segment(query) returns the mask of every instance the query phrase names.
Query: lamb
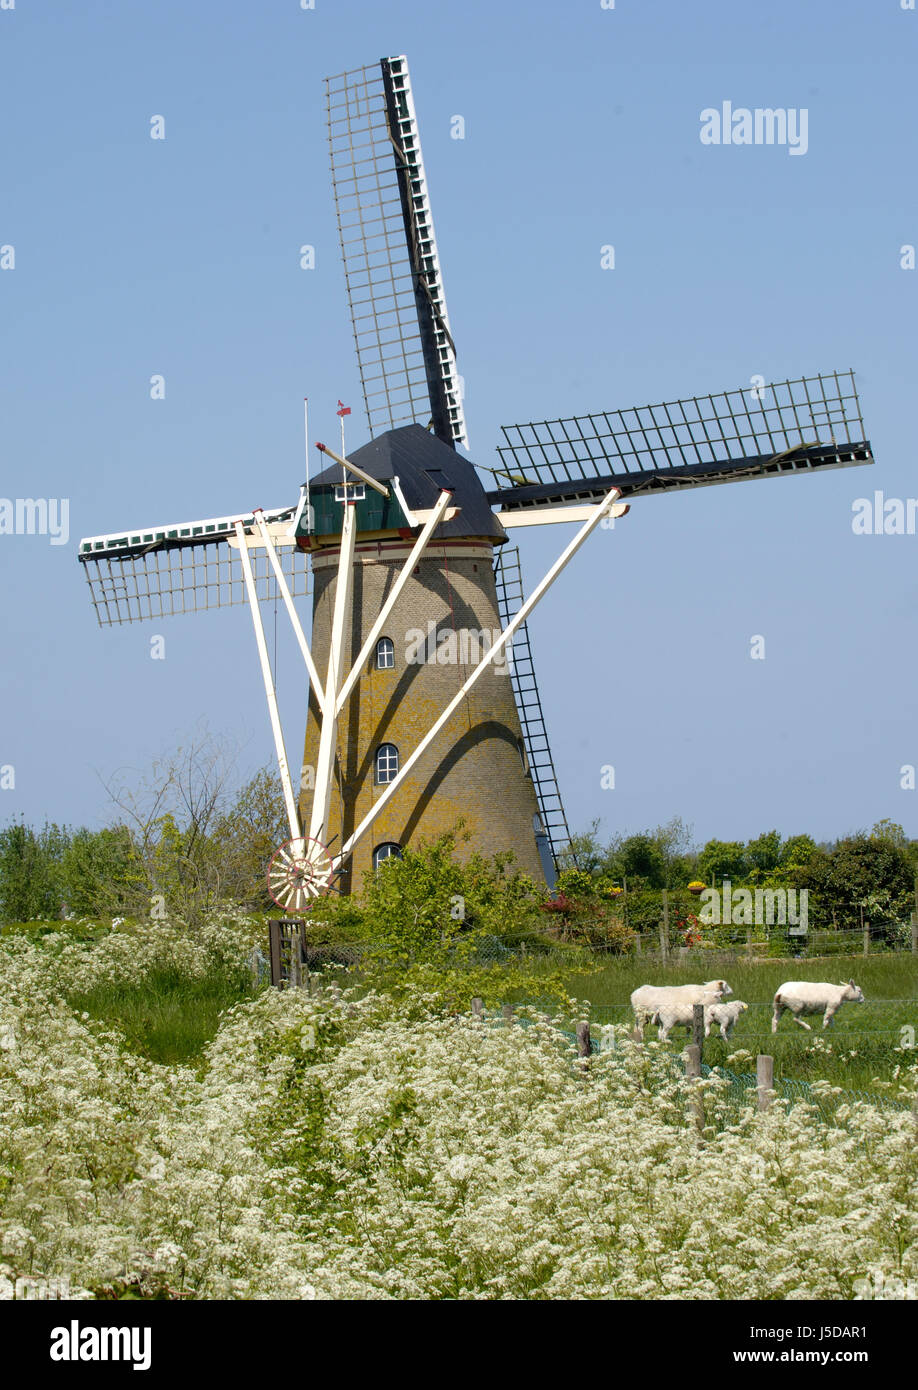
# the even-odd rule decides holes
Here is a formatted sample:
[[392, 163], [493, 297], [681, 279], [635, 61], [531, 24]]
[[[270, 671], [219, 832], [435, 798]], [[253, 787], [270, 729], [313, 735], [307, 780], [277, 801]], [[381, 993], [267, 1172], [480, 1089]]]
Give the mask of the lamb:
[[696, 1004], [701, 1004], [706, 1012], [720, 1001], [721, 997], [720, 993], [703, 992], [699, 997], [671, 998], [660, 1003], [650, 1021], [659, 1027], [659, 1040], [663, 1042], [668, 1041], [669, 1032], [675, 1027], [693, 1028], [694, 1008]]
[[801, 1015], [823, 1013], [823, 1030], [828, 1027], [838, 1010], [845, 1001], [865, 1003], [864, 994], [852, 979], [845, 983], [836, 984], [821, 982], [790, 981], [782, 985], [774, 995], [774, 1009], [772, 1023], [772, 1032], [777, 1033], [779, 1020], [785, 1010], [789, 1010], [795, 1021], [804, 1029], [811, 1032], [810, 1025], [803, 1021]]
[[705, 1037], [710, 1036], [712, 1025], [718, 1025], [721, 1036], [726, 1042], [734, 1028], [740, 1014], [748, 1009], [748, 1005], [742, 1001], [737, 1000], [729, 1003], [721, 1002], [706, 1006], [704, 1011], [705, 1027]]
[[[715, 980], [704, 983], [678, 986], [660, 986], [644, 985], [636, 989], [630, 996], [638, 1035], [642, 1040], [644, 1026], [651, 1021], [658, 1009], [671, 1001], [678, 1002], [688, 1002], [690, 1006], [696, 1002], [716, 1002], [725, 995], [731, 994], [732, 990], [725, 980]], [[706, 995], [717, 996], [704, 1001], [702, 997]]]

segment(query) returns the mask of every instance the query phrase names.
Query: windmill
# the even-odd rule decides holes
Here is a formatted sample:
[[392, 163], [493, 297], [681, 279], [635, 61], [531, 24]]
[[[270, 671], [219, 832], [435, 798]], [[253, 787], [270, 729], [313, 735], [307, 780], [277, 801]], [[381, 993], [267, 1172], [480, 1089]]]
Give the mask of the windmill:
[[[343, 421], [340, 449], [318, 444], [329, 465], [305, 482], [287, 507], [84, 539], [78, 552], [102, 626], [245, 601], [250, 608], [291, 835], [268, 866], [269, 888], [281, 907], [297, 912], [332, 884], [345, 892], [408, 844], [465, 821], [473, 850], [514, 852], [522, 867], [553, 882], [555, 859], [569, 837], [533, 667], [526, 619], [599, 524], [627, 513], [632, 497], [872, 463], [852, 371], [835, 372], [647, 406], [505, 426], [487, 484], [459, 447], [467, 444], [462, 400], [406, 60], [396, 57], [325, 80], [332, 179], [347, 292], [370, 440], [348, 454]], [[298, 788], [291, 777], [259, 603], [276, 595], [284, 604], [304, 661], [309, 689], [305, 747]], [[538, 585], [524, 598], [519, 555], [507, 534], [532, 525], [572, 525], [578, 529]], [[307, 639], [294, 600], [308, 591], [311, 576], [313, 603], [311, 640]]]

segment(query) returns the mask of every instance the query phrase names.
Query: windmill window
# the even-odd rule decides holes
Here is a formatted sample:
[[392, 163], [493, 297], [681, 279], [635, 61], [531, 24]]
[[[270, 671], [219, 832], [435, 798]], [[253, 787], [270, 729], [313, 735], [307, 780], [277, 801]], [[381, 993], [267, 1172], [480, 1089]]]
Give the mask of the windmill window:
[[377, 872], [383, 864], [389, 859], [402, 857], [401, 847], [397, 843], [391, 842], [386, 842], [375, 847], [373, 853], [373, 867]]
[[399, 767], [399, 756], [397, 747], [389, 742], [380, 745], [376, 752], [375, 759], [375, 785], [385, 785], [394, 780], [398, 773]]
[[387, 637], [381, 637], [376, 645], [375, 666], [377, 670], [393, 669], [395, 664], [394, 659], [394, 641]]

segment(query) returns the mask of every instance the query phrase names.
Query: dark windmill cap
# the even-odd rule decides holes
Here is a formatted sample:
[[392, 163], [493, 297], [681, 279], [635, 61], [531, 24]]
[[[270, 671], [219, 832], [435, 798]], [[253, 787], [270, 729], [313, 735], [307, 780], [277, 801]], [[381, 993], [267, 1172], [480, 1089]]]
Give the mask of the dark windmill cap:
[[[506, 531], [492, 511], [473, 464], [418, 423], [388, 431], [348, 455], [349, 460], [369, 476], [384, 484], [397, 476], [401, 491], [410, 510], [424, 511], [434, 506], [441, 491], [447, 489], [453, 492], [452, 505], [460, 508], [460, 514], [438, 527], [436, 534], [439, 538], [462, 537], [482, 537], [498, 542], [506, 541]], [[309, 481], [312, 490], [340, 485], [342, 476], [341, 465], [333, 464]]]

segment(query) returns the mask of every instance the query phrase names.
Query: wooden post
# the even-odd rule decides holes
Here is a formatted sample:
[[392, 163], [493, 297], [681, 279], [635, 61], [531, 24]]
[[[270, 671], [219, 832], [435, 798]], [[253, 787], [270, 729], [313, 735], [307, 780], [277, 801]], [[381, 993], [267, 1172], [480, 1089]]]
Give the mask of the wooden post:
[[635, 952], [638, 956], [642, 954], [642, 948], [641, 937], [640, 933], [637, 933], [635, 939]]
[[[692, 1043], [685, 1048], [685, 1078], [691, 1082], [698, 1082], [701, 1077], [701, 1048], [696, 1044]], [[693, 1093], [691, 1101], [696, 1129], [701, 1133], [704, 1128], [705, 1120], [703, 1098], [700, 1092], [693, 1086]]]
[[662, 892], [662, 898], [663, 918], [660, 925], [660, 944], [662, 961], [665, 965], [668, 961], [669, 949], [669, 915], [668, 892], [665, 888]]
[[869, 921], [864, 922], [863, 917], [863, 909], [861, 909], [862, 916], [863, 936], [863, 954], [865, 957], [869, 956], [870, 950], [870, 926]]
[[281, 947], [282, 937], [281, 932], [282, 924], [279, 920], [273, 919], [268, 922], [269, 932], [271, 983], [273, 987], [281, 987], [282, 982], [281, 963]]
[[753, 955], [753, 928], [749, 926], [746, 933], [747, 941], [746, 939], [747, 953], [750, 957]]
[[578, 1056], [582, 1058], [587, 1058], [591, 1056], [592, 1052], [592, 1047], [590, 1031], [590, 1027], [588, 1022], [578, 1022], [576, 1025], [576, 1035]]
[[760, 1112], [768, 1109], [773, 1098], [770, 1093], [774, 1086], [774, 1059], [771, 1055], [759, 1054], [756, 1060], [757, 1086], [757, 1107]]
[[512, 1022], [514, 1013], [513, 1006], [506, 1004], [502, 1007], [502, 1014], [505, 1021]]
[[918, 911], [913, 911], [911, 915], [911, 952], [914, 954], [918, 953]]
[[473, 1015], [479, 1018], [483, 1018], [484, 1014], [483, 1005], [483, 1000], [479, 997], [474, 997], [471, 1002], [471, 1008]]
[[692, 1044], [698, 1048], [699, 1059], [699, 1063], [703, 1054], [704, 1036], [704, 1006], [697, 1002], [693, 1007], [692, 1034]]

